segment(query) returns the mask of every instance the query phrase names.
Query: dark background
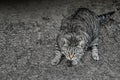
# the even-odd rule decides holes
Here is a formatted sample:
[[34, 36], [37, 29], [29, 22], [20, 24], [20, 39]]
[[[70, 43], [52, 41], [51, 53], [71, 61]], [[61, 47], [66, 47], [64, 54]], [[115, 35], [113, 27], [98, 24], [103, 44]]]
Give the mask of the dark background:
[[[0, 2], [0, 80], [120, 80], [120, 10], [120, 1], [118, 0], [19, 0], [15, 1], [11, 0], [5, 0]], [[91, 57], [91, 51], [88, 51], [85, 55], [82, 60], [83, 65], [79, 64], [76, 66], [71, 67], [67, 67], [64, 60], [58, 65], [57, 66], [53, 66], [50, 64], [50, 60], [54, 58], [55, 40], [57, 34], [60, 26], [61, 19], [68, 16], [74, 12], [78, 7], [84, 7], [88, 8], [98, 14], [106, 13], [112, 11], [116, 11], [116, 13], [112, 16], [111, 17], [112, 19], [107, 23], [102, 26], [100, 31], [99, 52], [100, 60], [98, 61], [94, 61]]]

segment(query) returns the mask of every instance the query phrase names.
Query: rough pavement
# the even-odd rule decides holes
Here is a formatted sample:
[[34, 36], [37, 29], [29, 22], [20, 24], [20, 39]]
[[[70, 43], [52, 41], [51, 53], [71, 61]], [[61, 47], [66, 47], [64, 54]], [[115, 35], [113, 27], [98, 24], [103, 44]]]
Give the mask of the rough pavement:
[[[120, 10], [120, 1], [118, 0], [64, 0], [44, 0], [38, 1], [40, 0], [34, 0], [21, 2], [18, 0], [18, 2], [6, 2], [0, 3], [0, 80], [120, 80]], [[61, 19], [68, 16], [74, 12], [78, 7], [84, 7], [88, 8], [93, 11], [97, 14], [105, 13], [111, 11], [116, 10], [116, 12], [112, 17], [114, 20], [111, 19], [110, 21], [102, 26], [101, 27], [100, 35], [99, 48], [100, 61], [94, 61], [91, 57], [91, 51], [88, 51], [84, 57], [83, 56], [82, 63], [83, 65], [80, 64], [76, 66], [72, 67], [67, 67], [64, 60], [58, 65], [53, 67], [50, 63], [50, 61], [54, 58], [55, 40], [56, 36], [59, 30]]]

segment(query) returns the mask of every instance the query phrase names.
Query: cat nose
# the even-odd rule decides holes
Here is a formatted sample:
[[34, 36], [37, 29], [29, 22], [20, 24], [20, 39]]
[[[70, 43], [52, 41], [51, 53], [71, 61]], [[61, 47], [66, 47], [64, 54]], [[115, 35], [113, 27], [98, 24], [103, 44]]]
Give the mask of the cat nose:
[[74, 56], [75, 55], [73, 55], [68, 56], [70, 57], [71, 60]]

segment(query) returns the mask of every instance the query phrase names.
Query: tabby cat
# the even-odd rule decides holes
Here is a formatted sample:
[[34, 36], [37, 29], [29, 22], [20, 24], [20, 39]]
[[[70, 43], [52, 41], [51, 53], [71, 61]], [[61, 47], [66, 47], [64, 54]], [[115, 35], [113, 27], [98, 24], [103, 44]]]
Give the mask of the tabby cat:
[[113, 14], [115, 12], [106, 13], [108, 14], [97, 15], [93, 12], [86, 8], [79, 8], [75, 13], [68, 17], [62, 20], [60, 29], [60, 33], [58, 35], [56, 41], [57, 39], [57, 48], [55, 52], [56, 56], [55, 57], [51, 62], [52, 65], [56, 65], [60, 62], [62, 54], [63, 55], [64, 55], [66, 59], [70, 62], [71, 65], [77, 65], [80, 60], [89, 46], [90, 47], [92, 48], [92, 58], [95, 60], [99, 60], [98, 49], [98, 42], [99, 32], [100, 24], [101, 20], [104, 20]]

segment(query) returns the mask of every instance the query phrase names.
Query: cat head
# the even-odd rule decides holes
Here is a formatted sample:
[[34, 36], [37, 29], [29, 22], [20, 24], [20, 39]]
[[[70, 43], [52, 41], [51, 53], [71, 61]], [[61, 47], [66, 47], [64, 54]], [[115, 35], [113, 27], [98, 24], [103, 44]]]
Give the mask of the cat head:
[[63, 38], [64, 44], [62, 48], [62, 54], [64, 54], [66, 58], [67, 59], [69, 60], [73, 60], [80, 59], [84, 53], [84, 51], [85, 41], [83, 40], [78, 42], [78, 45], [74, 46], [69, 46], [70, 43], [68, 42], [70, 41], [65, 38]]

